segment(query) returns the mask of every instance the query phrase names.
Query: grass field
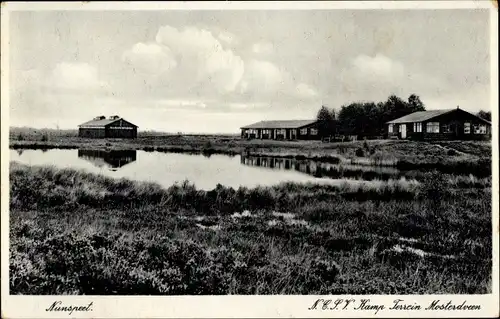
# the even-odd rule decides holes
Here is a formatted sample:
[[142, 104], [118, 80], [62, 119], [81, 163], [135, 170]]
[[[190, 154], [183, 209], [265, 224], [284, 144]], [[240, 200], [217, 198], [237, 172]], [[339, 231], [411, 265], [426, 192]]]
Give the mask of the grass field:
[[272, 187], [230, 189], [221, 185], [210, 191], [199, 190], [187, 182], [164, 189], [157, 185], [108, 178], [70, 169], [59, 170], [51, 167], [32, 167], [10, 163], [10, 289], [12, 294], [327, 294], [465, 294], [488, 293], [491, 289], [491, 179], [482, 179], [431, 172], [420, 182], [402, 179], [362, 185], [322, 186], [311, 184], [282, 184]]

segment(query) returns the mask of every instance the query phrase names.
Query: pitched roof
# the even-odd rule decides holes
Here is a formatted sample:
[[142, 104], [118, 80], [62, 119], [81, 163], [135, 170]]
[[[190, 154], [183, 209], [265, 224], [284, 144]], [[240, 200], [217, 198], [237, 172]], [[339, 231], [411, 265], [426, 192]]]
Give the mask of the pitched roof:
[[442, 109], [442, 110], [420, 111], [412, 113], [407, 115], [387, 122], [387, 124], [405, 123], [414, 122], [422, 122], [438, 116], [457, 109]]
[[316, 122], [316, 120], [283, 120], [279, 121], [262, 121], [249, 125], [240, 128], [245, 129], [273, 129], [294, 128], [298, 128], [312, 124]]
[[[103, 127], [107, 126], [107, 125], [115, 122], [121, 120], [128, 122], [124, 119], [123, 118], [119, 118], [113, 119], [106, 118], [104, 119], [99, 120], [93, 119], [95, 120], [88, 121], [77, 126], [82, 127]], [[129, 123], [135, 126], [135, 125], [129, 122]]]
[[80, 127], [93, 126], [101, 126], [103, 127], [118, 120], [119, 119], [104, 119], [100, 120], [94, 120], [88, 121], [79, 125]]

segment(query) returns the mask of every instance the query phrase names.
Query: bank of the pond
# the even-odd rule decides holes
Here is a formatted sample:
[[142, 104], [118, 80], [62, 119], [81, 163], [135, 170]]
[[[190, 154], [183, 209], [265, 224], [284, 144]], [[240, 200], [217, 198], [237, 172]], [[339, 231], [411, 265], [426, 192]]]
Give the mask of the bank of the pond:
[[445, 141], [429, 142], [384, 140], [348, 142], [344, 143], [328, 143], [304, 141], [285, 142], [281, 141], [244, 140], [237, 138], [210, 136], [162, 136], [158, 137], [145, 137], [131, 140], [121, 139], [98, 139], [58, 138], [50, 141], [16, 140], [10, 139], [10, 148], [18, 150], [29, 149], [45, 150], [52, 149], [124, 150], [139, 150], [150, 152], [201, 154], [208, 156], [218, 154], [233, 156], [238, 155], [286, 158], [300, 160], [310, 160], [328, 163], [394, 167], [404, 171], [415, 170], [435, 170], [445, 173], [465, 175], [471, 174], [480, 177], [491, 176], [491, 144], [487, 142], [473, 141]]

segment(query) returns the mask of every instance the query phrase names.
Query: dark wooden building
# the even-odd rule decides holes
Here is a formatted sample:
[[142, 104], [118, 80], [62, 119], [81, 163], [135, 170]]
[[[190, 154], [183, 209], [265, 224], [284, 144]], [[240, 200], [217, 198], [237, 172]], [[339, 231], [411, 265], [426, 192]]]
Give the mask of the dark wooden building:
[[314, 120], [284, 120], [282, 121], [262, 121], [247, 126], [241, 127], [241, 137], [249, 139], [263, 139], [286, 140], [317, 140], [321, 139], [319, 130], [318, 121]]
[[491, 139], [491, 123], [488, 121], [459, 108], [454, 109], [423, 111], [415, 112], [397, 119], [387, 122], [387, 132], [388, 138], [411, 139], [419, 140], [428, 139], [447, 139], [472, 140]]
[[79, 125], [79, 137], [92, 138], [137, 138], [137, 129], [139, 127], [131, 123], [118, 116], [112, 116], [108, 118], [104, 116], [98, 116], [92, 120]]

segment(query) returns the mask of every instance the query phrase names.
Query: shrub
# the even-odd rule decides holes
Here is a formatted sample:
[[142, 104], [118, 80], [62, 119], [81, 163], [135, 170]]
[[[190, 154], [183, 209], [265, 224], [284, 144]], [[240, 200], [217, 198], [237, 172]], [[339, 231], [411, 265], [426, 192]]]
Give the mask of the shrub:
[[370, 149], [370, 148], [368, 143], [366, 139], [365, 139], [363, 143], [363, 147], [368, 153]]
[[355, 153], [356, 156], [359, 157], [364, 157], [365, 152], [364, 151], [362, 148], [358, 148]]
[[429, 199], [433, 204], [439, 204], [443, 198], [446, 194], [448, 189], [448, 183], [444, 175], [436, 171], [430, 173], [423, 183], [421, 191], [421, 195], [425, 198]]
[[210, 141], [206, 141], [203, 146], [204, 149], [211, 149], [212, 147], [212, 143]]
[[19, 133], [17, 137], [18, 142], [19, 141], [23, 141], [25, 139], [23, 134], [21, 133]]
[[202, 154], [205, 156], [210, 157], [211, 154], [215, 153], [215, 151], [213, 147], [211, 142], [210, 141], [206, 141], [208, 142], [205, 142], [202, 148]]
[[42, 136], [41, 141], [48, 141], [49, 140], [47, 132], [46, 134], [45, 132]]

